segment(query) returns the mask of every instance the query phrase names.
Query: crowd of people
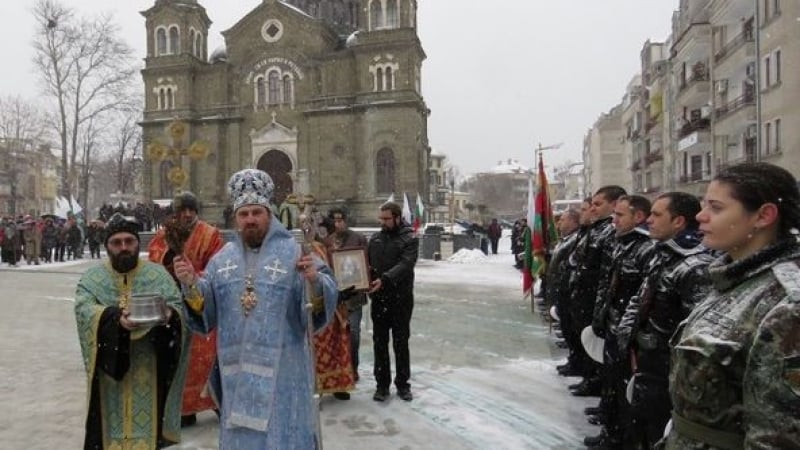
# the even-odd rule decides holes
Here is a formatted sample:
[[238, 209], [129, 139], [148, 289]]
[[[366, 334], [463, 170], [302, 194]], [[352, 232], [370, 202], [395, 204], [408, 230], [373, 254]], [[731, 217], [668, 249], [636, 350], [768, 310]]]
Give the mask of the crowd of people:
[[600, 434], [583, 440], [589, 449], [673, 449], [800, 448], [800, 282], [798, 231], [800, 224], [800, 195], [795, 178], [786, 170], [766, 163], [747, 163], [724, 169], [712, 180], [701, 203], [695, 196], [680, 192], [665, 192], [651, 201], [642, 196], [628, 195], [620, 186], [604, 186], [584, 201], [580, 211], [568, 210], [557, 219], [560, 238], [551, 255], [542, 305], [558, 323], [565, 348], [569, 351], [566, 363], [558, 367], [559, 375], [583, 377], [581, 382], [568, 386], [574, 396], [600, 396], [599, 405], [585, 409], [589, 423], [603, 426]]
[[[196, 412], [214, 410], [220, 419], [220, 448], [321, 448], [319, 409], [314, 403], [314, 391], [346, 401], [358, 378], [360, 332], [363, 306], [372, 299], [375, 401], [387, 401], [393, 381], [398, 398], [412, 402], [408, 341], [413, 304], [414, 269], [419, 244], [396, 202], [381, 205], [378, 218], [382, 228], [368, 239], [347, 227], [347, 212], [334, 207], [320, 225], [309, 222], [301, 227], [306, 240], [301, 246], [275, 216], [270, 202], [275, 185], [264, 171], [246, 169], [234, 174], [228, 183], [237, 238], [224, 245], [217, 229], [198, 218], [199, 205], [192, 193], [183, 193], [173, 200], [174, 216], [164, 218], [148, 249], [148, 261], [139, 259], [139, 225], [134, 218], [115, 212], [108, 220], [103, 240], [111, 264], [92, 267], [79, 281], [75, 310], [90, 396], [86, 422], [85, 448], [162, 448], [180, 441], [180, 427], [192, 425]], [[367, 281], [362, 289], [337, 283], [333, 270], [335, 254], [339, 251], [363, 251]], [[142, 291], [164, 299], [164, 320], [142, 323], [132, 313], [131, 302]], [[395, 353], [395, 374], [393, 379], [389, 351], [390, 341]]]
[[[199, 219], [197, 199], [190, 193], [179, 194], [148, 249], [149, 261], [139, 260], [139, 222], [116, 212], [94, 236], [106, 248], [110, 264], [90, 268], [78, 285], [75, 309], [90, 393], [85, 448], [162, 448], [180, 440], [180, 428], [191, 424], [195, 413], [213, 409], [220, 419], [220, 448], [320, 448], [321, 433], [314, 392], [346, 400], [358, 379], [360, 331], [363, 305], [372, 301], [375, 401], [387, 401], [392, 382], [400, 399], [411, 402], [409, 342], [418, 241], [396, 203], [386, 203], [377, 211], [381, 229], [368, 239], [347, 227], [347, 211], [335, 208], [320, 222], [300, 218], [304, 242], [301, 246], [270, 210], [274, 184], [264, 171], [248, 169], [235, 173], [228, 184], [237, 238], [223, 245], [219, 230]], [[601, 187], [576, 210], [565, 211], [558, 219], [559, 240], [551, 252], [543, 286], [543, 306], [556, 321], [569, 356], [557, 373], [583, 380], [568, 387], [573, 396], [599, 396], [599, 405], [585, 409], [588, 422], [602, 426], [600, 434], [583, 440], [589, 449], [673, 449], [800, 448], [800, 242], [800, 194], [796, 180], [787, 170], [765, 163], [745, 163], [721, 170], [710, 183], [703, 200], [683, 192], [666, 192], [651, 200], [615, 186]], [[336, 252], [355, 249], [363, 252], [368, 280], [362, 290], [336, 281]], [[141, 324], [131, 312], [131, 299], [144, 291], [164, 299], [164, 317], [159, 323]], [[25, 239], [38, 220], [24, 217], [20, 223], [3, 220], [3, 241], [18, 239], [32, 243], [29, 264], [42, 254], [35, 239]], [[528, 225], [520, 220], [512, 232], [512, 251], [518, 254]], [[347, 280], [359, 280], [351, 260]], [[394, 347], [394, 377], [388, 345]]]
[[43, 263], [60, 262], [70, 260], [83, 259], [85, 244], [89, 243], [92, 257], [99, 256], [99, 247], [102, 241], [102, 233], [100, 228], [94, 224], [84, 228], [75, 215], [65, 219], [49, 216], [35, 218], [29, 215], [15, 217], [3, 217], [0, 223], [0, 234], [1, 262], [11, 267], [16, 267], [24, 261], [27, 265], [39, 265]]

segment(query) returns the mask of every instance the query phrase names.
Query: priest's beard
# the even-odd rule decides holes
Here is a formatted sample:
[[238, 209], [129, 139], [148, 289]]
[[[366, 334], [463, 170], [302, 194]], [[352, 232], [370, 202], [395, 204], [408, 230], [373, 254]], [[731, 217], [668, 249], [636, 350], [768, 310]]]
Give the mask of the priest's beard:
[[244, 228], [241, 233], [244, 241], [248, 247], [253, 248], [260, 248], [266, 235], [266, 230], [259, 229], [258, 225], [251, 225]]
[[113, 269], [119, 273], [127, 273], [134, 269], [138, 265], [139, 249], [137, 245], [136, 251], [121, 251], [116, 254], [109, 252], [109, 258]]

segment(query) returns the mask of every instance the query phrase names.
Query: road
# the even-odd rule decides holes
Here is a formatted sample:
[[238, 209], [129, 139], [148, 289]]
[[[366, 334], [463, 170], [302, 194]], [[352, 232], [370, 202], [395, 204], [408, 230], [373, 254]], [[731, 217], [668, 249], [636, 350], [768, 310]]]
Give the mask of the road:
[[[393, 395], [387, 403], [373, 402], [372, 357], [370, 322], [363, 323], [360, 372], [361, 379], [350, 401], [340, 401], [329, 396], [323, 397], [321, 414], [325, 450], [350, 449], [444, 450], [471, 449], [580, 449], [582, 437], [598, 430], [585, 422], [581, 409], [598, 401], [568, 396], [566, 385], [577, 380], [558, 377], [554, 367], [563, 360], [564, 351], [556, 347], [547, 327], [521, 299], [519, 275], [512, 266], [511, 256], [507, 252], [473, 264], [425, 261], [418, 263], [411, 345], [413, 401], [407, 404]], [[75, 326], [73, 295], [80, 274], [97, 260], [51, 266], [0, 268], [0, 305], [3, 309], [0, 324], [0, 449], [81, 449], [86, 399], [86, 383]], [[184, 429], [183, 442], [172, 449], [217, 449], [217, 416], [208, 413], [200, 415], [197, 425]]]

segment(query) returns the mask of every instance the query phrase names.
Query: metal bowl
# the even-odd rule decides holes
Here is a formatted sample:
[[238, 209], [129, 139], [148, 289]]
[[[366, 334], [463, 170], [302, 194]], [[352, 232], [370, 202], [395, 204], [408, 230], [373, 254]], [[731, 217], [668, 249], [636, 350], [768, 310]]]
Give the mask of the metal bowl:
[[166, 300], [158, 294], [146, 293], [141, 294], [135, 294], [131, 295], [128, 306], [130, 314], [128, 318], [131, 322], [141, 325], [156, 325], [166, 323]]

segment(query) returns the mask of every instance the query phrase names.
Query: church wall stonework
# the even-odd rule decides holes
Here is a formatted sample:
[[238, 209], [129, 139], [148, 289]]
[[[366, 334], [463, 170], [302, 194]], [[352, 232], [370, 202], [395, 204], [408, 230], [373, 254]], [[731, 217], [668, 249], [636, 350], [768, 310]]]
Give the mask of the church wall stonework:
[[[210, 21], [200, 3], [189, 0], [156, 0], [155, 5], [145, 12], [149, 54], [142, 75], [145, 82], [145, 113], [142, 123], [145, 146], [153, 142], [168, 142], [166, 127], [176, 118], [187, 124], [186, 145], [199, 139], [210, 144], [208, 158], [192, 163], [184, 156], [183, 167], [189, 171], [190, 180], [184, 188], [193, 190], [204, 204], [203, 218], [219, 224], [228, 201], [225, 183], [234, 170], [258, 166], [260, 157], [276, 149], [293, 162], [289, 175], [294, 191], [313, 194], [322, 213], [332, 206], [347, 206], [356, 225], [376, 225], [377, 209], [391, 193], [377, 191], [376, 157], [379, 150], [390, 147], [394, 155], [394, 193], [399, 200], [404, 190], [412, 200], [418, 192], [426, 198], [428, 157], [427, 118], [429, 111], [417, 87], [419, 69], [425, 56], [409, 15], [416, 12], [416, 2], [402, 0], [400, 28], [367, 31], [364, 2], [316, 0], [292, 3], [307, 8], [305, 13], [278, 0], [263, 0], [238, 22], [223, 33], [227, 48], [213, 51], [209, 61], [192, 53], [187, 27], [192, 26], [203, 38], [202, 56], [210, 54], [205, 47]], [[155, 27], [176, 22], [181, 28], [181, 54], [156, 56]], [[152, 199], [163, 197], [161, 163], [149, 162], [145, 176], [146, 196]], [[271, 102], [267, 74], [273, 70], [281, 76], [277, 102]], [[167, 108], [160, 104], [158, 89], [165, 86], [174, 87], [175, 102]], [[359, 29], [355, 36], [349, 14], [352, 3], [357, 6]], [[385, 67], [393, 68], [390, 84], [377, 82], [376, 73], [385, 74]], [[258, 77], [265, 78], [263, 98], [257, 95]], [[174, 6], [188, 1], [193, 5], [188, 8]], [[287, 88], [293, 95], [283, 96]]]

